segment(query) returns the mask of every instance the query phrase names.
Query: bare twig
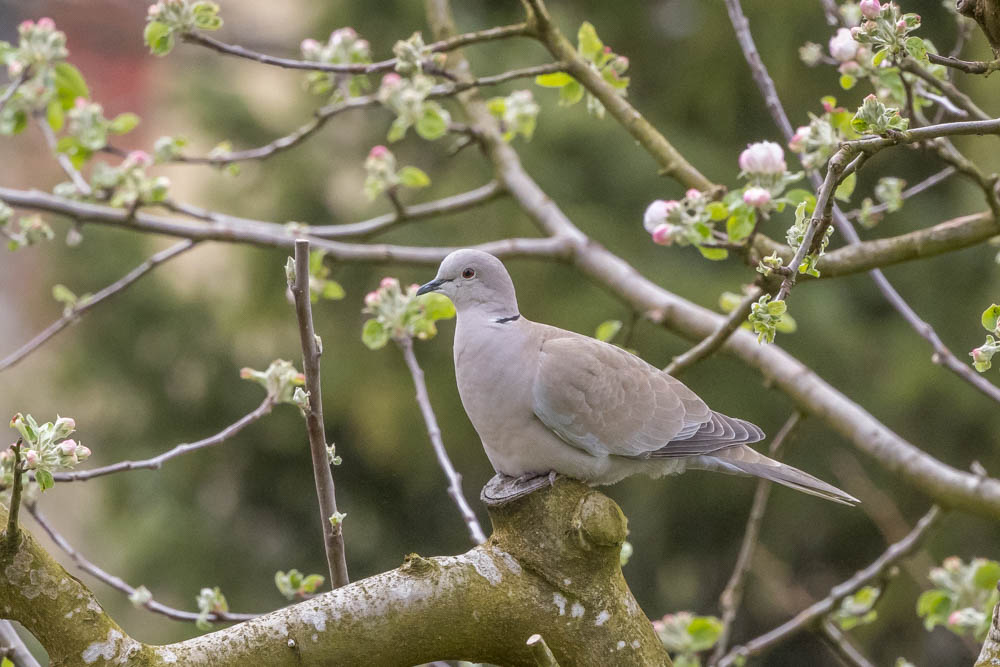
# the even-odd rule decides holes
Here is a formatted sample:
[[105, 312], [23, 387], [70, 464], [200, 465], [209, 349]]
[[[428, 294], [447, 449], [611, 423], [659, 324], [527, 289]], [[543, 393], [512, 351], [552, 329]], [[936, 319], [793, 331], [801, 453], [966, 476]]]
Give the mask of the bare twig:
[[4, 92], [0, 97], [0, 111], [1, 113], [9, 100], [12, 99], [17, 90], [25, 83], [29, 77], [31, 68], [26, 66], [17, 77], [11, 82], [9, 84]]
[[873, 663], [867, 659], [853, 643], [848, 635], [838, 627], [828, 618], [824, 618], [820, 627], [822, 637], [844, 663], [851, 667], [876, 667]]
[[455, 469], [446, 451], [427, 391], [423, 372], [414, 354], [412, 337], [397, 337], [396, 342], [401, 350], [415, 386], [417, 402], [419, 406], [437, 459], [448, 480], [448, 493], [456, 504], [463, 519], [468, 527], [471, 539], [476, 545], [486, 541], [486, 537], [475, 515], [463, 494], [461, 487], [461, 476]]
[[338, 588], [349, 583], [345, 554], [343, 534], [335, 497], [335, 489], [328, 452], [323, 418], [320, 376], [321, 345], [314, 330], [311, 307], [309, 263], [310, 243], [304, 239], [296, 239], [295, 244], [295, 279], [291, 287], [294, 298], [303, 357], [303, 367], [308, 395], [308, 408], [305, 412], [311, 456], [323, 530], [325, 550], [333, 588]]
[[[56, 545], [66, 553], [80, 569], [106, 584], [128, 596], [132, 596], [137, 590], [120, 578], [107, 572], [87, 559], [66, 540], [45, 518], [36, 505], [30, 505], [26, 508], [38, 524], [48, 535]], [[204, 617], [198, 613], [178, 610], [151, 599], [141, 605], [148, 610], [178, 621], [196, 621], [200, 618], [215, 622], [240, 622], [252, 619], [260, 614], [236, 613], [211, 613]]]
[[559, 664], [551, 650], [546, 643], [543, 637], [539, 634], [533, 634], [528, 639], [526, 643], [530, 650], [537, 666], [540, 667], [559, 667]]
[[80, 316], [101, 302], [119, 293], [159, 265], [186, 251], [196, 244], [191, 240], [185, 240], [155, 254], [124, 276], [75, 306], [72, 311], [62, 316], [25, 344], [7, 356], [0, 360], [0, 372], [16, 364], [65, 328], [79, 320]]
[[[744, 533], [743, 539], [734, 569], [727, 584], [720, 597], [720, 605], [722, 612], [722, 627], [714, 651], [707, 664], [714, 666], [725, 654], [732, 629], [732, 625], [741, 604], [747, 573], [749, 572], [759, 536], [760, 528], [771, 490], [771, 483], [764, 479], [759, 479]], [[777, 458], [783, 446], [797, 427], [802, 417], [801, 412], [794, 412], [788, 419], [774, 438], [769, 448], [769, 455], [773, 458]]]
[[988, 75], [993, 72], [1000, 70], [1000, 60], [986, 61], [967, 61], [956, 58], [957, 57], [945, 56], [928, 52], [927, 56], [931, 63], [941, 65], [961, 71], [970, 74], [984, 74]]
[[403, 207], [402, 211], [387, 214], [359, 222], [337, 225], [313, 226], [308, 229], [310, 235], [319, 238], [364, 238], [389, 229], [403, 222], [433, 217], [463, 211], [491, 201], [504, 194], [502, 186], [494, 180], [478, 188], [456, 195], [429, 202]]
[[[901, 199], [905, 200], [917, 195], [946, 180], [958, 170], [953, 166], [949, 166], [935, 173], [914, 185], [902, 191], [901, 195]], [[881, 203], [870, 207], [869, 213], [876, 214], [888, 211], [888, 203]], [[845, 214], [848, 219], [855, 220], [859, 218], [861, 214], [860, 210], [856, 209]]]
[[16, 667], [41, 667], [39, 662], [32, 655], [16, 631], [12, 623], [3, 619], [0, 623], [0, 647], [6, 648], [7, 657], [11, 659]]
[[732, 311], [718, 328], [710, 335], [682, 354], [675, 357], [663, 371], [675, 377], [694, 364], [706, 358], [718, 350], [749, 316], [753, 305], [759, 298], [764, 291], [758, 286], [752, 286], [747, 294], [737, 307]]
[[991, 117], [977, 106], [970, 97], [961, 91], [949, 81], [937, 78], [916, 61], [911, 58], [906, 58], [900, 64], [901, 69], [921, 79], [927, 84], [936, 88], [953, 104], [980, 120], [987, 120]]
[[10, 448], [14, 457], [12, 469], [13, 477], [10, 503], [7, 520], [7, 524], [4, 536], [5, 547], [8, 552], [13, 553], [20, 543], [20, 534], [18, 522], [18, 518], [21, 502], [23, 479], [23, 467], [21, 455], [23, 440], [19, 438]]
[[233, 437], [247, 426], [255, 422], [270, 413], [275, 403], [274, 396], [268, 395], [258, 407], [221, 431], [211, 436], [195, 442], [179, 444], [169, 450], [149, 459], [134, 461], [128, 460], [89, 470], [53, 473], [54, 480], [62, 482], [83, 481], [106, 475], [125, 471], [145, 469], [150, 470], [158, 470], [165, 462], [181, 455], [219, 444]]
[[70, 179], [76, 188], [78, 192], [84, 196], [89, 196], [93, 193], [91, 187], [72, 163], [69, 157], [65, 154], [57, 150], [57, 141], [54, 133], [46, 118], [36, 114], [37, 124], [44, 137], [47, 144], [60, 166]]
[[941, 515], [939, 506], [933, 506], [929, 512], [925, 514], [905, 538], [893, 544], [868, 566], [832, 589], [828, 596], [812, 605], [784, 624], [728, 652], [719, 663], [720, 667], [726, 667], [733, 664], [741, 657], [748, 657], [759, 654], [786, 640], [795, 634], [809, 627], [815, 626], [821, 619], [834, 610], [839, 603], [846, 597], [853, 594], [872, 581], [883, 576], [891, 566], [917, 548], [928, 531], [936, 522]]
[[[182, 40], [209, 48], [223, 54], [251, 60], [257, 63], [292, 69], [348, 74], [369, 74], [393, 69], [398, 61], [394, 58], [369, 64], [334, 64], [277, 57], [251, 50], [241, 46], [226, 43], [199, 32], [189, 32], [182, 35]], [[432, 52], [445, 52], [471, 44], [528, 35], [530, 31], [525, 23], [491, 28], [459, 35], [427, 45], [428, 50]]]

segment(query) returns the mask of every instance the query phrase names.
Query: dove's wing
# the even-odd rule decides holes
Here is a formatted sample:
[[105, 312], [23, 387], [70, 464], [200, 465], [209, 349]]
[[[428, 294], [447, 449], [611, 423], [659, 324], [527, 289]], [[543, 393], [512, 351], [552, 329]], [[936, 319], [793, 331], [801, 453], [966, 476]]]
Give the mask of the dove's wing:
[[764, 434], [754, 425], [716, 413], [682, 383], [622, 349], [587, 337], [574, 335], [547, 339], [541, 346], [538, 371], [533, 384], [533, 406], [535, 415], [564, 441], [597, 456], [613, 455], [637, 458], [695, 456], [762, 439]]

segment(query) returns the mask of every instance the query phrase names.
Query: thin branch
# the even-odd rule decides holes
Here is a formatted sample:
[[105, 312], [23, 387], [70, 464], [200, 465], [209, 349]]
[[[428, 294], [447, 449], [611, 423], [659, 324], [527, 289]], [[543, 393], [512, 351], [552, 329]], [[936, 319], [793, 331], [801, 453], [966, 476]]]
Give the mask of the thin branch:
[[461, 484], [461, 476], [455, 469], [449, 457], [441, 436], [441, 432], [431, 405], [424, 379], [424, 374], [414, 354], [412, 338], [407, 336], [395, 339], [401, 350], [415, 386], [417, 401], [439, 464], [448, 479], [448, 493], [452, 498], [468, 528], [473, 543], [482, 545], [486, 540], [486, 536], [462, 491]]
[[682, 354], [675, 357], [663, 371], [670, 375], [677, 376], [689, 367], [711, 355], [724, 345], [731, 335], [747, 320], [753, 305], [763, 293], [762, 289], [755, 285], [749, 291], [742, 301], [710, 335]]
[[567, 40], [552, 20], [543, 0], [526, 0], [525, 4], [531, 9], [529, 23], [536, 31], [535, 35], [557, 60], [565, 63], [566, 70], [604, 106], [607, 110], [660, 164], [662, 174], [668, 175], [687, 187], [706, 192], [720, 192], [721, 187], [712, 182], [697, 169], [651, 124], [621, 95], [620, 91], [607, 82], [595, 68], [578, 53], [576, 48]]
[[848, 635], [838, 627], [828, 618], [824, 618], [820, 627], [822, 637], [844, 663], [851, 667], [876, 667], [873, 663], [867, 659], [853, 643]]
[[[239, 151], [233, 151], [204, 156], [176, 156], [174, 162], [194, 164], [208, 164], [218, 166], [225, 166], [236, 162], [254, 160], [264, 160], [275, 154], [291, 148], [301, 143], [322, 128], [333, 117], [345, 111], [376, 106], [379, 102], [376, 95], [365, 95], [317, 108], [313, 113], [313, 118], [290, 133], [258, 147]], [[513, 70], [495, 75], [458, 83], [435, 86], [428, 94], [428, 98], [442, 98], [452, 96], [469, 89], [502, 84], [516, 79], [563, 71], [566, 67], [561, 63], [553, 63]]]
[[0, 622], [0, 646], [4, 647], [7, 657], [11, 659], [16, 667], [41, 667], [40, 663], [31, 654], [10, 621], [4, 620]]
[[970, 74], [983, 74], [988, 75], [993, 72], [1000, 70], [1000, 60], [986, 61], [967, 61], [956, 58], [957, 57], [945, 56], [928, 52], [927, 56], [931, 63], [948, 67]]
[[546, 643], [543, 637], [539, 634], [533, 634], [528, 639], [526, 643], [530, 650], [533, 658], [538, 667], [559, 667], [559, 664], [551, 650]]
[[[715, 648], [708, 662], [709, 667], [714, 667], [726, 652], [734, 621], [741, 603], [747, 575], [751, 567], [752, 561], [759, 537], [762, 522], [771, 490], [771, 482], [761, 478], [758, 482], [746, 526], [743, 539], [734, 569], [720, 597], [721, 618], [722, 626]], [[773, 440], [769, 448], [769, 455], [773, 458], [777, 458], [786, 442], [797, 427], [802, 418], [802, 413], [794, 412], [787, 420]]]
[[494, 200], [506, 192], [498, 181], [494, 180], [482, 186], [464, 193], [428, 202], [403, 207], [401, 211], [390, 213], [360, 222], [336, 225], [312, 226], [308, 229], [310, 235], [319, 238], [366, 238], [394, 227], [402, 222], [411, 221], [464, 211]]
[[894, 131], [884, 136], [874, 136], [843, 142], [840, 146], [856, 151], [874, 152], [887, 147], [896, 145], [916, 143], [942, 137], [953, 136], [1000, 134], [1000, 118], [996, 119], [963, 121], [924, 126], [902, 131]]
[[[27, 507], [30, 514], [56, 545], [68, 555], [80, 569], [106, 584], [128, 596], [132, 596], [136, 589], [120, 578], [107, 572], [87, 559], [77, 550], [46, 520], [36, 505], [32, 504]], [[179, 610], [151, 599], [141, 605], [146, 609], [177, 621], [197, 621], [200, 617], [213, 622], [243, 622], [259, 616], [259, 614], [235, 613], [231, 612], [221, 613], [211, 613], [204, 617], [198, 613]]]
[[57, 141], [54, 133], [46, 118], [36, 115], [37, 124], [44, 137], [47, 144], [60, 166], [70, 179], [80, 194], [86, 197], [91, 196], [92, 190], [90, 186], [73, 164], [69, 157], [57, 149]]
[[927, 84], [936, 88], [952, 103], [980, 120], [987, 120], [991, 117], [977, 106], [971, 98], [949, 81], [937, 78], [912, 58], [905, 58], [900, 64], [901, 69], [921, 79]]
[[838, 6], [834, 0], [820, 0], [827, 23], [832, 26], [837, 26], [841, 24], [841, 19]]
[[828, 596], [810, 606], [782, 625], [730, 651], [719, 663], [720, 667], [726, 667], [733, 664], [741, 657], [745, 658], [759, 654], [786, 640], [806, 628], [815, 626], [825, 616], [835, 610], [837, 605], [846, 597], [853, 594], [874, 580], [881, 577], [899, 560], [917, 548], [922, 540], [941, 515], [939, 506], [933, 506], [929, 512], [925, 514], [905, 538], [893, 544], [871, 564], [840, 584], [832, 588]]
[[342, 528], [335, 497], [335, 489], [328, 452], [323, 418], [320, 375], [321, 344], [314, 330], [311, 305], [310, 276], [309, 272], [310, 242], [304, 239], [296, 239], [295, 244], [295, 279], [291, 287], [294, 298], [303, 357], [303, 368], [306, 378], [306, 389], [308, 393], [308, 408], [305, 412], [310, 450], [323, 530], [325, 550], [333, 589], [349, 584]]
[[[951, 176], [956, 173], [957, 169], [953, 166], [949, 166], [933, 174], [925, 179], [901, 192], [901, 199], [905, 200], [917, 195], [946, 180]], [[868, 212], [872, 214], [876, 214], [886, 212], [889, 206], [887, 203], [881, 203], [871, 207]], [[846, 217], [851, 220], [856, 220], [860, 217], [861, 212], [858, 208], [845, 214]], [[829, 254], [824, 259], [824, 267], [829, 259]]]
[[53, 473], [54, 480], [62, 482], [82, 481], [119, 472], [144, 469], [151, 470], [160, 469], [165, 462], [184, 454], [220, 444], [234, 436], [248, 426], [270, 413], [275, 403], [275, 397], [269, 394], [257, 408], [214, 435], [191, 443], [180, 444], [152, 458], [135, 461], [128, 460], [89, 470]]
[[[370, 74], [394, 69], [397, 62], [396, 58], [368, 64], [334, 64], [277, 57], [251, 50], [241, 46], [226, 43], [199, 32], [189, 32], [182, 35], [184, 41], [203, 46], [223, 54], [246, 59], [259, 63], [283, 68], [346, 74]], [[529, 27], [524, 22], [467, 33], [429, 44], [426, 48], [431, 52], [447, 52], [470, 44], [529, 35]]]
[[157, 266], [192, 248], [196, 243], [191, 240], [184, 240], [154, 255], [121, 278], [74, 306], [71, 312], [65, 314], [14, 352], [0, 360], [0, 372], [16, 364], [65, 328], [79, 320], [81, 316], [99, 303], [119, 293], [148, 273]]
[[10, 553], [16, 552], [21, 539], [19, 527], [18, 518], [21, 502], [24, 468], [21, 457], [23, 440], [19, 438], [10, 448], [14, 457], [12, 468], [13, 478], [11, 495], [6, 528], [4, 534], [5, 550]]
[[17, 77], [11, 82], [9, 84], [4, 92], [0, 97], [0, 111], [1, 113], [9, 100], [12, 99], [17, 90], [25, 83], [29, 77], [31, 68], [26, 66]]

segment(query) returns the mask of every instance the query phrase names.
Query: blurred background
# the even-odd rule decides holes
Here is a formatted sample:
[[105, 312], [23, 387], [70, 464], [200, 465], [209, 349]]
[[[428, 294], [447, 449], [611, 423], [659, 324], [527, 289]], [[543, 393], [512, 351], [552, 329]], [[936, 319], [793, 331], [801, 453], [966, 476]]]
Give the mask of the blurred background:
[[[31, 413], [42, 421], [72, 415], [96, 465], [151, 455], [215, 433], [258, 405], [263, 390], [238, 378], [239, 367], [265, 368], [275, 357], [301, 362], [295, 318], [285, 293], [284, 252], [216, 243], [201, 246], [166, 265], [0, 376], [0, 414]], [[190, 610], [201, 586], [220, 586], [234, 611], [266, 611], [285, 604], [272, 582], [276, 569], [324, 573], [325, 566], [304, 425], [296, 409], [286, 405], [224, 445], [173, 460], [159, 472], [137, 471], [54, 488], [39, 506], [89, 559], [167, 604]], [[362, 297], [388, 274], [406, 283], [430, 280], [433, 267], [341, 265], [330, 275], [346, 287], [346, 299], [316, 305], [317, 329], [324, 339], [323, 388], [328, 434], [344, 461], [334, 472], [353, 580], [399, 566], [405, 553], [454, 554], [471, 546], [430, 447], [401, 355], [392, 345], [374, 353], [360, 343]], [[263, 144], [303, 123], [323, 100], [304, 92], [304, 73], [265, 67], [182, 44], [166, 59], [153, 58], [141, 44], [146, 3], [121, 0], [0, 0], [0, 39], [15, 40], [18, 21], [48, 15], [68, 34], [69, 61], [79, 67], [108, 117], [131, 110], [143, 117], [140, 127], [115, 143], [148, 152], [159, 135], [185, 135], [191, 153], [203, 154], [225, 139], [237, 149]], [[1000, 474], [998, 406], [930, 361], [930, 349], [883, 300], [865, 274], [802, 286], [790, 304], [800, 329], [777, 342], [904, 437], [960, 470], [979, 460], [994, 476]], [[629, 98], [710, 180], [736, 186], [738, 152], [751, 140], [780, 140], [750, 76], [721, 2], [580, 0], [549, 5], [567, 35], [589, 19], [607, 45], [631, 59]], [[868, 512], [885, 510], [888, 523], [905, 532], [930, 502], [812, 418], [786, 448], [785, 459], [863, 498], [861, 509], [845, 508], [781, 488], [774, 490], [733, 640], [738, 643], [778, 624], [882, 553], [886, 539]], [[556, 106], [557, 93], [522, 81], [498, 91], [530, 87], [543, 108], [534, 140], [516, 143], [528, 171], [584, 232], [632, 262], [645, 276], [695, 302], [716, 309], [719, 296], [754, 278], [738, 261], [707, 262], [695, 250], [654, 246], [641, 226], [642, 211], [653, 198], [680, 198], [682, 187], [658, 176], [655, 162], [614, 122]], [[681, 610], [713, 615], [737, 554], [755, 483], [749, 479], [694, 472], [667, 480], [630, 479], [606, 490], [628, 515], [634, 554], [623, 571], [649, 617]], [[158, 167], [172, 182], [172, 197], [239, 216], [320, 224], [358, 221], [389, 210], [385, 201], [370, 204], [362, 193], [363, 161], [372, 145], [384, 143], [391, 113], [380, 108], [339, 116], [310, 142], [261, 163], [245, 163], [238, 177], [198, 165]], [[77, 248], [62, 242], [70, 224], [56, 220], [57, 241], [0, 256], [0, 357], [19, 346], [60, 314], [51, 286], [61, 282], [78, 294], [97, 291], [173, 240], [87, 225]], [[1000, 530], [983, 519], [951, 513], [932, 534], [916, 567], [902, 570], [879, 605], [879, 621], [851, 632], [877, 665], [891, 665], [899, 655], [921, 665], [968, 665], [978, 650], [945, 630], [925, 631], [914, 611], [928, 565], [950, 555], [1000, 557]], [[350, 25], [371, 42], [375, 59], [388, 58], [394, 41], [426, 28], [420, 2], [375, 2], [223, 2], [221, 39], [278, 55], [298, 56], [298, 42]], [[886, 270], [893, 283], [961, 359], [984, 339], [979, 313], [1000, 298], [996, 247], [983, 246]], [[772, 0], [745, 4], [757, 43], [795, 125], [806, 124], [826, 93], [853, 109], [871, 89], [840, 90], [834, 67], [805, 68], [796, 51], [808, 39], [825, 45], [831, 34], [818, 2]], [[517, 259], [509, 262], [525, 316], [591, 335], [604, 319], [631, 320], [629, 308], [564, 265]], [[442, 322], [439, 337], [416, 345], [447, 446], [471, 500], [493, 473], [456, 394], [452, 356], [453, 322]], [[722, 412], [750, 419], [773, 435], [792, 411], [791, 403], [736, 360], [718, 355], [686, 372], [683, 380]], [[405, 225], [378, 240], [419, 245], [459, 245], [536, 232], [515, 206], [502, 199], [471, 212]], [[433, 178], [430, 189], [402, 195], [409, 204], [462, 192], [491, 179], [488, 164], [472, 149], [450, 157], [443, 142], [428, 144], [412, 134], [393, 148], [401, 164], [416, 164]], [[910, 202], [863, 237], [890, 236], [985, 208], [975, 188], [954, 178]], [[47, 190], [64, 179], [34, 126], [0, 142], [0, 184]], [[116, 620], [141, 641], [163, 643], [196, 635], [196, 628], [133, 608], [123, 595], [81, 574]], [[943, 167], [930, 156], [901, 150], [883, 152], [865, 167], [853, 204], [869, 194], [879, 175], [896, 175], [913, 184]], [[550, 61], [534, 41], [515, 40], [466, 49], [477, 75]], [[462, 31], [521, 21], [519, 3], [462, 2], [454, 8]], [[663, 366], [689, 344], [640, 320], [628, 342], [653, 365]], [[805, 633], [756, 661], [767, 665], [838, 664], [818, 639]], [[923, 15], [923, 35], [946, 51], [954, 44], [955, 22], [939, 0], [908, 0], [903, 8]], [[1000, 111], [995, 79], [962, 77], [960, 83], [992, 116]], [[958, 139], [957, 143], [988, 172], [1000, 169], [995, 141]], [[989, 50], [977, 30], [964, 55], [988, 60]], [[786, 212], [764, 230], [780, 239], [791, 220]], [[72, 572], [69, 559], [45, 542]]]

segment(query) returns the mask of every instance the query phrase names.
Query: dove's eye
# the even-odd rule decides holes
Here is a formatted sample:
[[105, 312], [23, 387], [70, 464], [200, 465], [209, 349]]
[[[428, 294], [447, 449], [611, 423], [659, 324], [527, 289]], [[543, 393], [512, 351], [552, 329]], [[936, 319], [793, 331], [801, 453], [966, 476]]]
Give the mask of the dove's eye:
[[469, 279], [474, 277], [475, 273], [474, 269], [470, 268], [465, 268], [462, 272], [462, 278]]

